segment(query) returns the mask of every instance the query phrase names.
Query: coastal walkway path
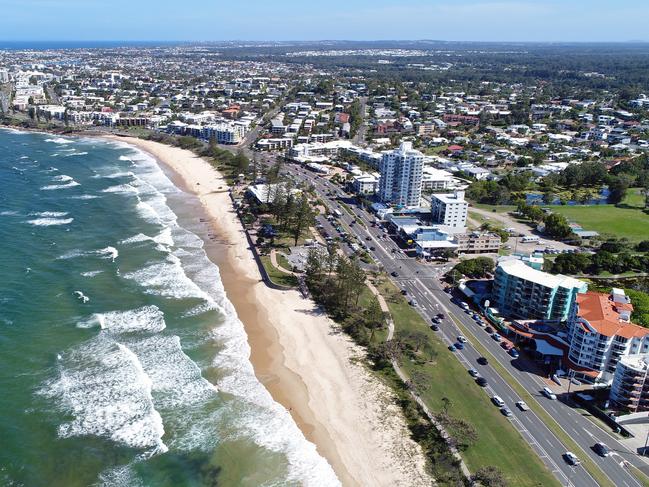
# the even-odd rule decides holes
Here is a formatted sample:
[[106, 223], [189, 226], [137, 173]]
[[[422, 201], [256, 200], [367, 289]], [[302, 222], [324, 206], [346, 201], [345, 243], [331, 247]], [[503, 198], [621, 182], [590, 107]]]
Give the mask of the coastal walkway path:
[[290, 270], [285, 269], [283, 266], [281, 266], [277, 260], [277, 253], [276, 249], [272, 249], [270, 253], [270, 260], [272, 265], [279, 271], [283, 273], [291, 275], [298, 276], [298, 274]]
[[[471, 480], [471, 473], [458, 451], [451, 441], [451, 437], [427, 406], [419, 395], [410, 386], [411, 382], [409, 378], [399, 365], [397, 360], [393, 358], [391, 363], [397, 375], [406, 386], [412, 398], [418, 404], [446, 442], [452, 454], [459, 463], [463, 475], [469, 480]], [[368, 280], [365, 281], [366, 285], [370, 291], [378, 300], [381, 310], [385, 313], [388, 326], [388, 333], [386, 341], [391, 341], [394, 336], [395, 325], [387, 303], [384, 297], [374, 285]]]

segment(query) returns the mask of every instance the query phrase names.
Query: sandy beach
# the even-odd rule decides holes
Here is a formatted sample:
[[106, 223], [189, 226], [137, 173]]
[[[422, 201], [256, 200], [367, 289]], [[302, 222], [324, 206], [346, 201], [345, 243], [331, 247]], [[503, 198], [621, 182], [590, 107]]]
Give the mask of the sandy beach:
[[424, 458], [418, 445], [412, 441], [399, 409], [394, 403], [391, 391], [355, 360], [363, 357], [363, 350], [338, 331], [335, 323], [319, 312], [312, 301], [303, 299], [297, 291], [279, 291], [268, 288], [263, 282], [239, 221], [233, 209], [226, 182], [210, 164], [188, 151], [153, 142], [132, 138], [114, 137], [114, 139], [134, 145], [152, 155], [170, 171], [175, 182], [185, 191], [199, 197], [217, 240], [205, 246], [209, 256], [219, 267], [228, 297], [234, 305], [246, 331], [251, 349], [251, 360], [257, 376], [276, 401], [288, 409], [305, 436], [331, 464], [342, 483], [347, 486], [430, 486], [431, 480], [424, 470]]

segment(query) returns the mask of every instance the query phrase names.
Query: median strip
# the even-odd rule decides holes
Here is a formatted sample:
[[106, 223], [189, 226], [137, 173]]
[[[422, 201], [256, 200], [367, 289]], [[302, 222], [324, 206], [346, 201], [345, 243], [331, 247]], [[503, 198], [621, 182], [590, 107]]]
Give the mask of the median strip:
[[534, 412], [566, 447], [580, 456], [581, 463], [587, 471], [600, 486], [615, 487], [615, 485], [604, 472], [588, 455], [565, 431], [538, 402], [535, 397], [531, 395], [491, 353], [478, 341], [473, 332], [466, 327], [451, 313], [451, 317], [458, 328], [466, 335], [472, 336], [474, 340], [472, 344], [483, 356], [488, 358], [490, 364], [498, 371], [500, 375], [512, 388], [528, 405]]

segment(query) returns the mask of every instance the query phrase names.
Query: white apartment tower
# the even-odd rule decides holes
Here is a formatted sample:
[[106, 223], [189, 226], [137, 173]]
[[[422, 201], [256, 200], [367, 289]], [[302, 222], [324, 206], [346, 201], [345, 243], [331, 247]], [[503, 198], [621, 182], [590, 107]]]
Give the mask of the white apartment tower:
[[384, 153], [379, 165], [380, 176], [379, 187], [379, 197], [384, 202], [407, 207], [416, 207], [420, 205], [423, 170], [423, 161], [424, 157], [422, 153], [412, 148], [412, 142], [402, 142], [399, 148], [392, 151]]
[[468, 209], [468, 204], [464, 199], [464, 191], [455, 191], [454, 193], [444, 194], [431, 194], [431, 215], [433, 222], [451, 227], [460, 228], [465, 228]]

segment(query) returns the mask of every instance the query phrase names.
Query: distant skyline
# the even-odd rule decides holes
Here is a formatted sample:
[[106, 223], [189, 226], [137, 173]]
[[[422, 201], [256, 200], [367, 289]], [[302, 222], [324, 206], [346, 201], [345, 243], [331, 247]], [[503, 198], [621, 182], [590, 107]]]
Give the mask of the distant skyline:
[[431, 39], [454, 41], [608, 42], [648, 40], [649, 1], [643, 0], [451, 0], [329, 0], [325, 2], [289, 0], [241, 0], [237, 2], [225, 2], [221, 0], [185, 0], [181, 2], [168, 0], [2, 0], [3, 19], [0, 41], [59, 41], [110, 40], [137, 41], [310, 40], [334, 39], [349, 40], [391, 39], [396, 40]]

